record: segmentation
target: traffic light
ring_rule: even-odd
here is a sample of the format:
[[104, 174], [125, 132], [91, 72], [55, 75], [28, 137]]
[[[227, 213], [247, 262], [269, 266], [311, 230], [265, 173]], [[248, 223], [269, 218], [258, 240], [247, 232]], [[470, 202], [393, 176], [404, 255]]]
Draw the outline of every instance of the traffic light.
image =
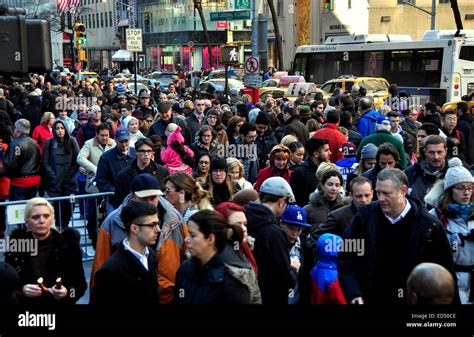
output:
[[78, 59], [80, 62], [84, 62], [87, 61], [86, 51], [84, 49], [80, 49], [78, 52]]
[[333, 0], [322, 0], [323, 9], [326, 11], [332, 11], [333, 9]]
[[76, 23], [74, 27], [75, 35], [75, 40], [77, 49], [78, 48], [83, 45], [87, 42], [86, 37], [85, 29], [85, 25], [82, 23]]
[[221, 46], [221, 62], [225, 64], [238, 64], [239, 62], [239, 46], [237, 45], [225, 45]]

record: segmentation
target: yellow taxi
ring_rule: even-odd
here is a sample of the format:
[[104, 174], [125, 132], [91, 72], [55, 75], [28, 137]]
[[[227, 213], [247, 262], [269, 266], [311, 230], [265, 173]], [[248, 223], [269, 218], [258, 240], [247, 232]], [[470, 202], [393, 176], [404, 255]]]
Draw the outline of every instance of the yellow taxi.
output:
[[[445, 112], [449, 110], [451, 110], [455, 111], [456, 109], [457, 104], [461, 102], [465, 102], [466, 101], [459, 100], [457, 101], [449, 102], [445, 103], [442, 107], [443, 112]], [[467, 101], [469, 112], [468, 110], [468, 114], [474, 115], [474, 101]]]
[[327, 99], [329, 98], [337, 87], [341, 88], [345, 92], [350, 93], [353, 85], [357, 84], [360, 87], [364, 87], [367, 91], [367, 96], [373, 97], [375, 106], [377, 108], [384, 104], [384, 100], [389, 97], [389, 91], [388, 93], [389, 84], [387, 80], [383, 78], [371, 77], [359, 77], [351, 75], [344, 75], [334, 79], [330, 80], [324, 83], [321, 87], [321, 89], [324, 93], [324, 98]]
[[80, 72], [80, 76], [77, 79], [84, 80], [88, 79], [91, 84], [95, 82], [99, 84], [99, 80], [98, 75], [96, 72], [82, 71], [84, 72]]

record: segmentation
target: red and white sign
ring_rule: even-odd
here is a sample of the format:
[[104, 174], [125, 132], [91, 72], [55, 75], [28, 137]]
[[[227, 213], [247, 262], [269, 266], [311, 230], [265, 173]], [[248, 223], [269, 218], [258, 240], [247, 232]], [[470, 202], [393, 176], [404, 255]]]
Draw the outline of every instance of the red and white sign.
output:
[[245, 73], [249, 75], [258, 74], [259, 72], [259, 57], [257, 56], [247, 56], [245, 59]]
[[228, 21], [216, 21], [216, 28], [219, 29], [228, 29]]
[[75, 65], [75, 67], [76, 71], [80, 71], [82, 68], [82, 64], [81, 62], [77, 62]]

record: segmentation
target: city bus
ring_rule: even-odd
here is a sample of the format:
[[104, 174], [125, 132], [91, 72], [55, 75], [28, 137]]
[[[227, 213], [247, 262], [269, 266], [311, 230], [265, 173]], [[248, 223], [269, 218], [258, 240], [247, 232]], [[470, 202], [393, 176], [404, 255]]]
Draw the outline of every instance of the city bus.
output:
[[413, 97], [418, 97], [420, 103], [431, 101], [439, 104], [460, 99], [465, 95], [469, 95], [474, 92], [474, 30], [462, 30], [457, 38], [454, 31], [427, 31], [421, 41], [412, 41], [407, 35], [358, 35], [334, 37], [330, 37], [326, 40], [325, 45], [306, 45], [298, 47], [294, 58], [292, 74], [304, 76], [307, 81], [320, 85], [329, 80], [337, 78], [342, 75], [381, 77], [386, 79], [390, 84], [394, 83], [399, 86], [399, 91], [405, 91]]

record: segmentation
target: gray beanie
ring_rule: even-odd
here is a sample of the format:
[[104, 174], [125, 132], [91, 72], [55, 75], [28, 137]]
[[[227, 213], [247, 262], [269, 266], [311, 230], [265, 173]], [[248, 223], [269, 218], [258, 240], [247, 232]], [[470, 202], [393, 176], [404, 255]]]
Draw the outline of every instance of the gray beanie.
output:
[[362, 148], [361, 155], [361, 160], [365, 160], [374, 159], [376, 158], [377, 150], [378, 150], [377, 146], [372, 143], [368, 143]]
[[460, 183], [474, 183], [474, 180], [471, 173], [464, 167], [460, 159], [456, 157], [450, 159], [448, 163], [449, 167], [445, 175], [444, 184], [444, 190], [446, 191], [447, 189]]

